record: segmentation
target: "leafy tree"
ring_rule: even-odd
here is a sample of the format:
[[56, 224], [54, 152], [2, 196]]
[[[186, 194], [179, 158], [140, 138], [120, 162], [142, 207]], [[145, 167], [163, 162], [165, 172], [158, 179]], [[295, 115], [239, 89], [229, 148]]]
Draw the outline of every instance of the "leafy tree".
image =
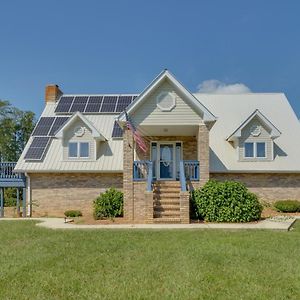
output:
[[17, 161], [25, 146], [35, 125], [35, 116], [33, 112], [29, 111], [22, 111], [17, 108], [12, 106], [8, 101], [4, 101], [0, 100], [0, 161]]

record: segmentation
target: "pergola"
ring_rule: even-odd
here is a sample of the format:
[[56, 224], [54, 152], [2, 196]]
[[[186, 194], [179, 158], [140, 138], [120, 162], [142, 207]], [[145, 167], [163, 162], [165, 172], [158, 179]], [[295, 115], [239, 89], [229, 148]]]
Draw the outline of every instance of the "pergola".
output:
[[16, 164], [15, 162], [0, 162], [0, 218], [5, 216], [4, 215], [4, 188], [10, 188], [8, 187], [17, 188], [17, 215], [19, 216], [21, 211], [20, 200], [20, 194], [21, 188], [23, 193], [22, 206], [22, 217], [26, 217], [26, 177], [24, 173], [16, 173], [13, 171]]

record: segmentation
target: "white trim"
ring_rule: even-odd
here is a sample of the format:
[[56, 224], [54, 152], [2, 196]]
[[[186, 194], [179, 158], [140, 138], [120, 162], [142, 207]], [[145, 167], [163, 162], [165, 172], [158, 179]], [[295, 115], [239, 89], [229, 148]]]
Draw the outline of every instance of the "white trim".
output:
[[[159, 74], [146, 88], [126, 109], [127, 113], [129, 114], [135, 111], [144, 101], [150, 93], [154, 90], [167, 78], [180, 92], [189, 103], [195, 110], [199, 115], [203, 115], [203, 120], [208, 122], [212, 122], [216, 121], [216, 117], [192, 94], [167, 70], [165, 70]], [[126, 121], [126, 116], [124, 111], [118, 117], [118, 122], [122, 123]]]

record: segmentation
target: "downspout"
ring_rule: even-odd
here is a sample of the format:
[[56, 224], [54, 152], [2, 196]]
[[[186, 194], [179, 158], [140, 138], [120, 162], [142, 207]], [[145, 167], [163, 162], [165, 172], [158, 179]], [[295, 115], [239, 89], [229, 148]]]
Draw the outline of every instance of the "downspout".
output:
[[27, 172], [25, 173], [27, 185], [27, 217], [31, 217], [32, 210], [31, 195], [31, 183], [29, 174]]

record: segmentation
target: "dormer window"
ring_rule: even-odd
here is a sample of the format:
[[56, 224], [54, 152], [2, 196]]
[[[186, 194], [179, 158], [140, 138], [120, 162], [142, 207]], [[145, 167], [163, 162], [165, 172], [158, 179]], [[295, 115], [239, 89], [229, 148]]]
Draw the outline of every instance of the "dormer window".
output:
[[68, 154], [69, 158], [88, 158], [90, 157], [89, 150], [90, 147], [88, 142], [69, 142], [68, 149]]

